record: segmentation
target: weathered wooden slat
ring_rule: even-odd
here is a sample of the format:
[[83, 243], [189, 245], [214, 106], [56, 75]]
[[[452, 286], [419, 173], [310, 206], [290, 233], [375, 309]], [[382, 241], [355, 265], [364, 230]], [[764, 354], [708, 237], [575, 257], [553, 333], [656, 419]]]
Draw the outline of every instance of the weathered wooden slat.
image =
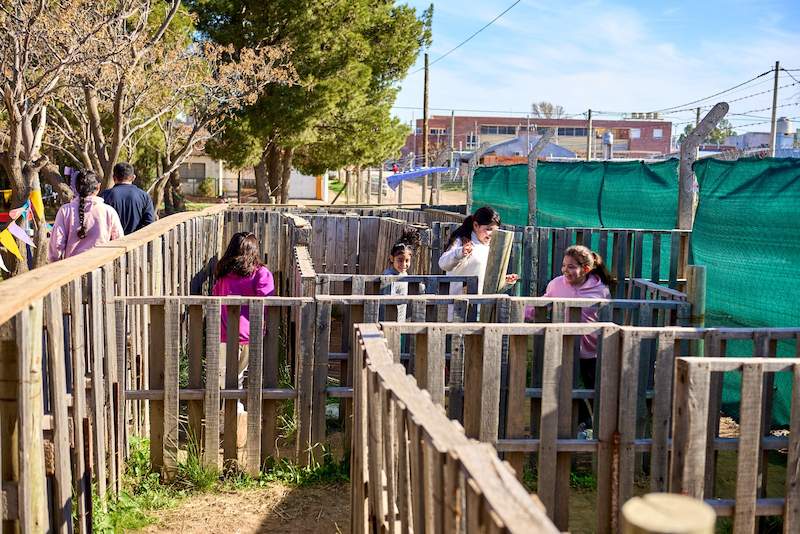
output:
[[[202, 389], [203, 354], [203, 307], [198, 305], [189, 306], [188, 349], [188, 388]], [[203, 402], [199, 401], [189, 401], [188, 406], [188, 437], [191, 446], [195, 447], [195, 452], [199, 454], [202, 441]]]
[[[241, 310], [240, 306], [226, 305], [227, 320], [225, 351], [224, 384], [227, 389], [239, 389], [238, 376], [240, 347], [239, 342], [239, 323]], [[238, 461], [237, 446], [238, 423], [237, 400], [225, 400], [224, 405], [223, 461], [225, 466]]]
[[669, 449], [668, 442], [670, 436], [671, 414], [671, 397], [674, 367], [675, 347], [675, 338], [673, 333], [659, 334], [658, 340], [657, 357], [655, 364], [655, 377], [654, 382], [655, 392], [653, 397], [652, 446], [650, 475], [652, 492], [664, 492], [668, 490], [669, 481], [668, 462]]
[[68, 292], [70, 311], [70, 351], [72, 363], [72, 380], [73, 402], [72, 410], [74, 442], [75, 496], [77, 507], [77, 517], [76, 526], [80, 532], [86, 532], [88, 519], [87, 508], [87, 500], [91, 494], [88, 486], [86, 460], [84, 453], [85, 445], [84, 422], [87, 410], [86, 391], [86, 346], [84, 340], [84, 310], [82, 302], [82, 282], [80, 278], [69, 283]]
[[52, 527], [56, 532], [69, 533], [72, 521], [72, 477], [70, 455], [70, 444], [68, 422], [66, 370], [63, 339], [61, 291], [56, 289], [44, 299], [44, 325], [47, 330], [48, 382], [50, 391], [51, 409], [53, 420], [53, 439], [55, 467], [53, 493], [55, 511]]
[[[525, 438], [525, 428], [527, 421], [527, 417], [525, 409], [525, 390], [527, 382], [528, 361], [527, 354], [527, 336], [511, 336], [509, 343], [508, 368], [509, 383], [508, 388], [506, 434], [506, 439]], [[526, 454], [507, 454], [506, 459], [514, 469], [518, 478], [522, 480]]]
[[269, 457], [277, 458], [278, 453], [278, 438], [277, 421], [280, 408], [280, 403], [275, 400], [266, 398], [264, 389], [278, 389], [279, 381], [280, 336], [280, 308], [270, 308], [267, 312], [266, 335], [266, 345], [264, 351], [263, 378], [262, 384], [263, 388], [261, 393], [262, 403], [261, 432], [261, 465], [264, 465]]
[[181, 310], [176, 303], [167, 303], [164, 307], [164, 336], [165, 334], [163, 361], [163, 387], [164, 391], [163, 410], [163, 475], [165, 479], [172, 480], [177, 475], [179, 440], [179, 402], [178, 398], [180, 355], [180, 342], [175, 333], [179, 330], [180, 314]]
[[792, 373], [792, 391], [790, 413], [790, 431], [786, 470], [786, 494], [783, 520], [785, 532], [791, 532], [800, 528], [800, 431], [795, 430], [800, 428], [800, 364], [795, 364]]
[[203, 465], [209, 469], [219, 469], [220, 421], [220, 378], [221, 374], [220, 361], [220, 330], [221, 326], [220, 317], [220, 306], [211, 304], [205, 306], [206, 324], [206, 369], [205, 392], [203, 407], [205, 422], [205, 432], [203, 438]]
[[43, 313], [41, 301], [35, 301], [18, 313], [16, 320], [18, 384], [17, 416], [19, 423], [19, 472], [18, 491], [19, 527], [21, 532], [45, 532], [50, 528], [46, 490], [45, 465], [41, 414], [43, 413], [42, 390], [42, 345]]
[[670, 491], [682, 493], [701, 499], [704, 497], [706, 450], [708, 415], [709, 378], [710, 370], [707, 362], [701, 361], [690, 364], [683, 358], [676, 359], [675, 385], [673, 391], [673, 412], [672, 423], [673, 445], [672, 462], [670, 468]]
[[[90, 315], [89, 334], [91, 341], [91, 384], [92, 388], [91, 403], [91, 412], [93, 429], [92, 438], [92, 446], [98, 498], [104, 503], [108, 488], [107, 449], [108, 439], [106, 405], [106, 387], [104, 377], [104, 365], [105, 351], [102, 294], [102, 270], [96, 269], [89, 274], [90, 287]], [[162, 466], [162, 460], [157, 454], [154, 459], [152, 453], [153, 444], [151, 438], [151, 460], [154, 466]], [[156, 440], [160, 439], [159, 429], [155, 429]], [[153, 417], [153, 409], [151, 405], [151, 421]], [[154, 407], [157, 411], [159, 406]]]
[[297, 345], [296, 354], [298, 400], [295, 404], [295, 411], [298, 423], [296, 451], [298, 458], [298, 462], [302, 465], [308, 465], [311, 453], [317, 454], [312, 435], [312, 421], [314, 362], [314, 326], [315, 308], [312, 302], [303, 305], [299, 311], [297, 326], [298, 330], [296, 338]]
[[262, 400], [261, 393], [263, 385], [264, 342], [264, 308], [255, 299], [249, 307], [249, 350], [247, 396], [247, 441], [246, 445], [247, 461], [246, 467], [251, 476], [258, 476], [261, 470], [262, 448]]
[[541, 410], [538, 489], [538, 494], [546, 509], [549, 517], [554, 518], [556, 505], [557, 469], [557, 454], [556, 441], [558, 437], [559, 403], [559, 387], [561, 380], [562, 331], [560, 327], [551, 327], [545, 332], [544, 351], [544, 358], [542, 374], [542, 389], [543, 393]]
[[734, 514], [734, 531], [738, 534], [755, 532], [755, 512], [758, 486], [759, 462], [761, 455], [759, 444], [761, 435], [764, 377], [763, 366], [758, 363], [745, 363], [742, 370], [740, 426], [739, 444], [737, 458], [736, 493], [736, 502]]

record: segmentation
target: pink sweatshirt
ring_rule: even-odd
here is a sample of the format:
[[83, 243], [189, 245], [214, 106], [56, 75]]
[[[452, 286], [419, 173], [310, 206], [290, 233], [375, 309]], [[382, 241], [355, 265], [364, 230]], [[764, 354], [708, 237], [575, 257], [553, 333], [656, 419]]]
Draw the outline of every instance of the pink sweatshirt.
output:
[[[260, 266], [251, 276], [243, 277], [230, 273], [216, 282], [212, 292], [213, 296], [269, 296], [275, 293], [275, 287], [272, 273], [264, 266]], [[240, 311], [239, 328], [239, 344], [248, 344], [250, 332], [249, 325], [249, 310], [248, 306], [242, 306]], [[221, 309], [221, 342], [227, 342], [227, 307], [223, 305]]]
[[96, 195], [84, 199], [84, 227], [86, 232], [84, 239], [78, 238], [79, 220], [78, 208], [80, 199], [76, 198], [69, 203], [62, 205], [57, 213], [54, 225], [51, 233], [48, 253], [49, 261], [52, 262], [67, 258], [91, 249], [97, 245], [105, 244], [124, 236], [124, 232], [117, 212]]
[[[575, 286], [569, 283], [563, 275], [554, 279], [549, 283], [543, 296], [555, 298], [611, 299], [609, 288], [595, 275], [591, 273], [581, 286]], [[597, 358], [597, 334], [582, 336], [580, 346], [580, 358], [585, 359]], [[581, 322], [597, 322], [597, 310], [593, 308], [582, 308]], [[526, 320], [533, 320], [534, 307], [528, 307], [525, 314]]]

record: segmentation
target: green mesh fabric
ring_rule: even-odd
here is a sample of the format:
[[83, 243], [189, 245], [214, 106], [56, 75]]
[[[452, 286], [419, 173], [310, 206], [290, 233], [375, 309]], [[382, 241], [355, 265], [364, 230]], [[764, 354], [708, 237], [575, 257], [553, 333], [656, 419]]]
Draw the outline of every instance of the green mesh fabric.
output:
[[[800, 217], [800, 159], [741, 159], [735, 162], [702, 160], [695, 165], [695, 171], [700, 187], [700, 195], [692, 239], [692, 263], [707, 266], [707, 324], [711, 326], [796, 327], [800, 324]], [[773, 414], [779, 424], [787, 424], [790, 407], [791, 380], [787, 373], [780, 373], [775, 380], [778, 393]], [[725, 377], [724, 404], [729, 412], [734, 412], [739, 399], [740, 383], [738, 374], [731, 373]], [[728, 343], [727, 355], [753, 354], [752, 342]], [[778, 356], [793, 356], [795, 348], [792, 343], [779, 343]]]
[[[638, 162], [540, 162], [537, 167], [537, 221], [540, 226], [564, 227], [571, 226], [621, 228], [672, 229], [675, 224], [677, 208], [677, 175], [678, 161], [673, 159], [653, 164]], [[473, 206], [491, 205], [500, 212], [504, 223], [522, 225], [527, 223], [527, 165], [481, 167], [476, 170], [473, 180]]]
[[[800, 160], [767, 158], [729, 162], [707, 159], [696, 163], [695, 170], [700, 185], [699, 202], [691, 243], [692, 263], [707, 266], [707, 309], [706, 322], [707, 326], [798, 327], [800, 323]], [[542, 226], [577, 226], [618, 228], [671, 229], [675, 225], [677, 206], [677, 159], [655, 164], [604, 162], [563, 163], [540, 162], [537, 169], [538, 223]], [[476, 171], [473, 182], [473, 206], [490, 205], [498, 209], [505, 223], [524, 225], [527, 219], [527, 165], [503, 167], [481, 167]], [[775, 424], [786, 425], [790, 411], [791, 378], [784, 372], [775, 378], [776, 397], [773, 415]], [[739, 374], [729, 373], [725, 378], [723, 406], [726, 413], [737, 416], [740, 393]], [[727, 355], [753, 354], [752, 342], [728, 342]], [[791, 342], [778, 343], [778, 356], [794, 355], [796, 348]], [[649, 258], [650, 243], [646, 241], [644, 258]], [[662, 249], [662, 263], [667, 259]], [[643, 265], [645, 275], [650, 265]]]

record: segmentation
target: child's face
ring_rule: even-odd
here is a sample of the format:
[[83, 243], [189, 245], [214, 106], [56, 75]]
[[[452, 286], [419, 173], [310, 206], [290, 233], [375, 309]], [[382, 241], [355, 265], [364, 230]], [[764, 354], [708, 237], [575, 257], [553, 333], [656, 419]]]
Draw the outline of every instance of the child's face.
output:
[[397, 254], [391, 258], [391, 262], [394, 269], [400, 273], [406, 273], [411, 263], [411, 252], [406, 251]]
[[499, 227], [495, 224], [482, 225], [477, 223], [473, 223], [473, 229], [479, 241], [484, 244], [489, 244], [491, 240], [493, 232]]
[[581, 266], [576, 259], [569, 255], [565, 255], [562, 262], [562, 266], [561, 270], [567, 281], [569, 283], [573, 285], [581, 285], [585, 280], [589, 270], [589, 266]]

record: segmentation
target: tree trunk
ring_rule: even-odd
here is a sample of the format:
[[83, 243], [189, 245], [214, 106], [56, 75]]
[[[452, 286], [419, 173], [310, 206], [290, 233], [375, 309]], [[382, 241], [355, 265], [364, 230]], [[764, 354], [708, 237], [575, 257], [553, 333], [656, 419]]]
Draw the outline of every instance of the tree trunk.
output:
[[186, 211], [185, 199], [182, 194], [181, 187], [180, 174], [178, 170], [171, 172], [166, 184], [164, 195], [165, 209], [165, 214], [169, 215], [180, 212]]
[[282, 155], [282, 176], [280, 193], [281, 203], [284, 204], [288, 203], [289, 199], [289, 184], [291, 173], [294, 148], [284, 148]]
[[281, 157], [280, 150], [273, 141], [268, 149], [269, 196], [273, 197], [277, 197], [280, 191], [281, 177]]
[[53, 188], [57, 196], [57, 204], [64, 204], [70, 202], [74, 195], [70, 185], [64, 182], [62, 177], [60, 174], [56, 165], [50, 163], [43, 168], [40, 174]]
[[269, 199], [268, 170], [268, 149], [262, 152], [260, 160], [254, 167], [255, 183], [256, 183], [257, 201], [260, 203], [267, 203]]

